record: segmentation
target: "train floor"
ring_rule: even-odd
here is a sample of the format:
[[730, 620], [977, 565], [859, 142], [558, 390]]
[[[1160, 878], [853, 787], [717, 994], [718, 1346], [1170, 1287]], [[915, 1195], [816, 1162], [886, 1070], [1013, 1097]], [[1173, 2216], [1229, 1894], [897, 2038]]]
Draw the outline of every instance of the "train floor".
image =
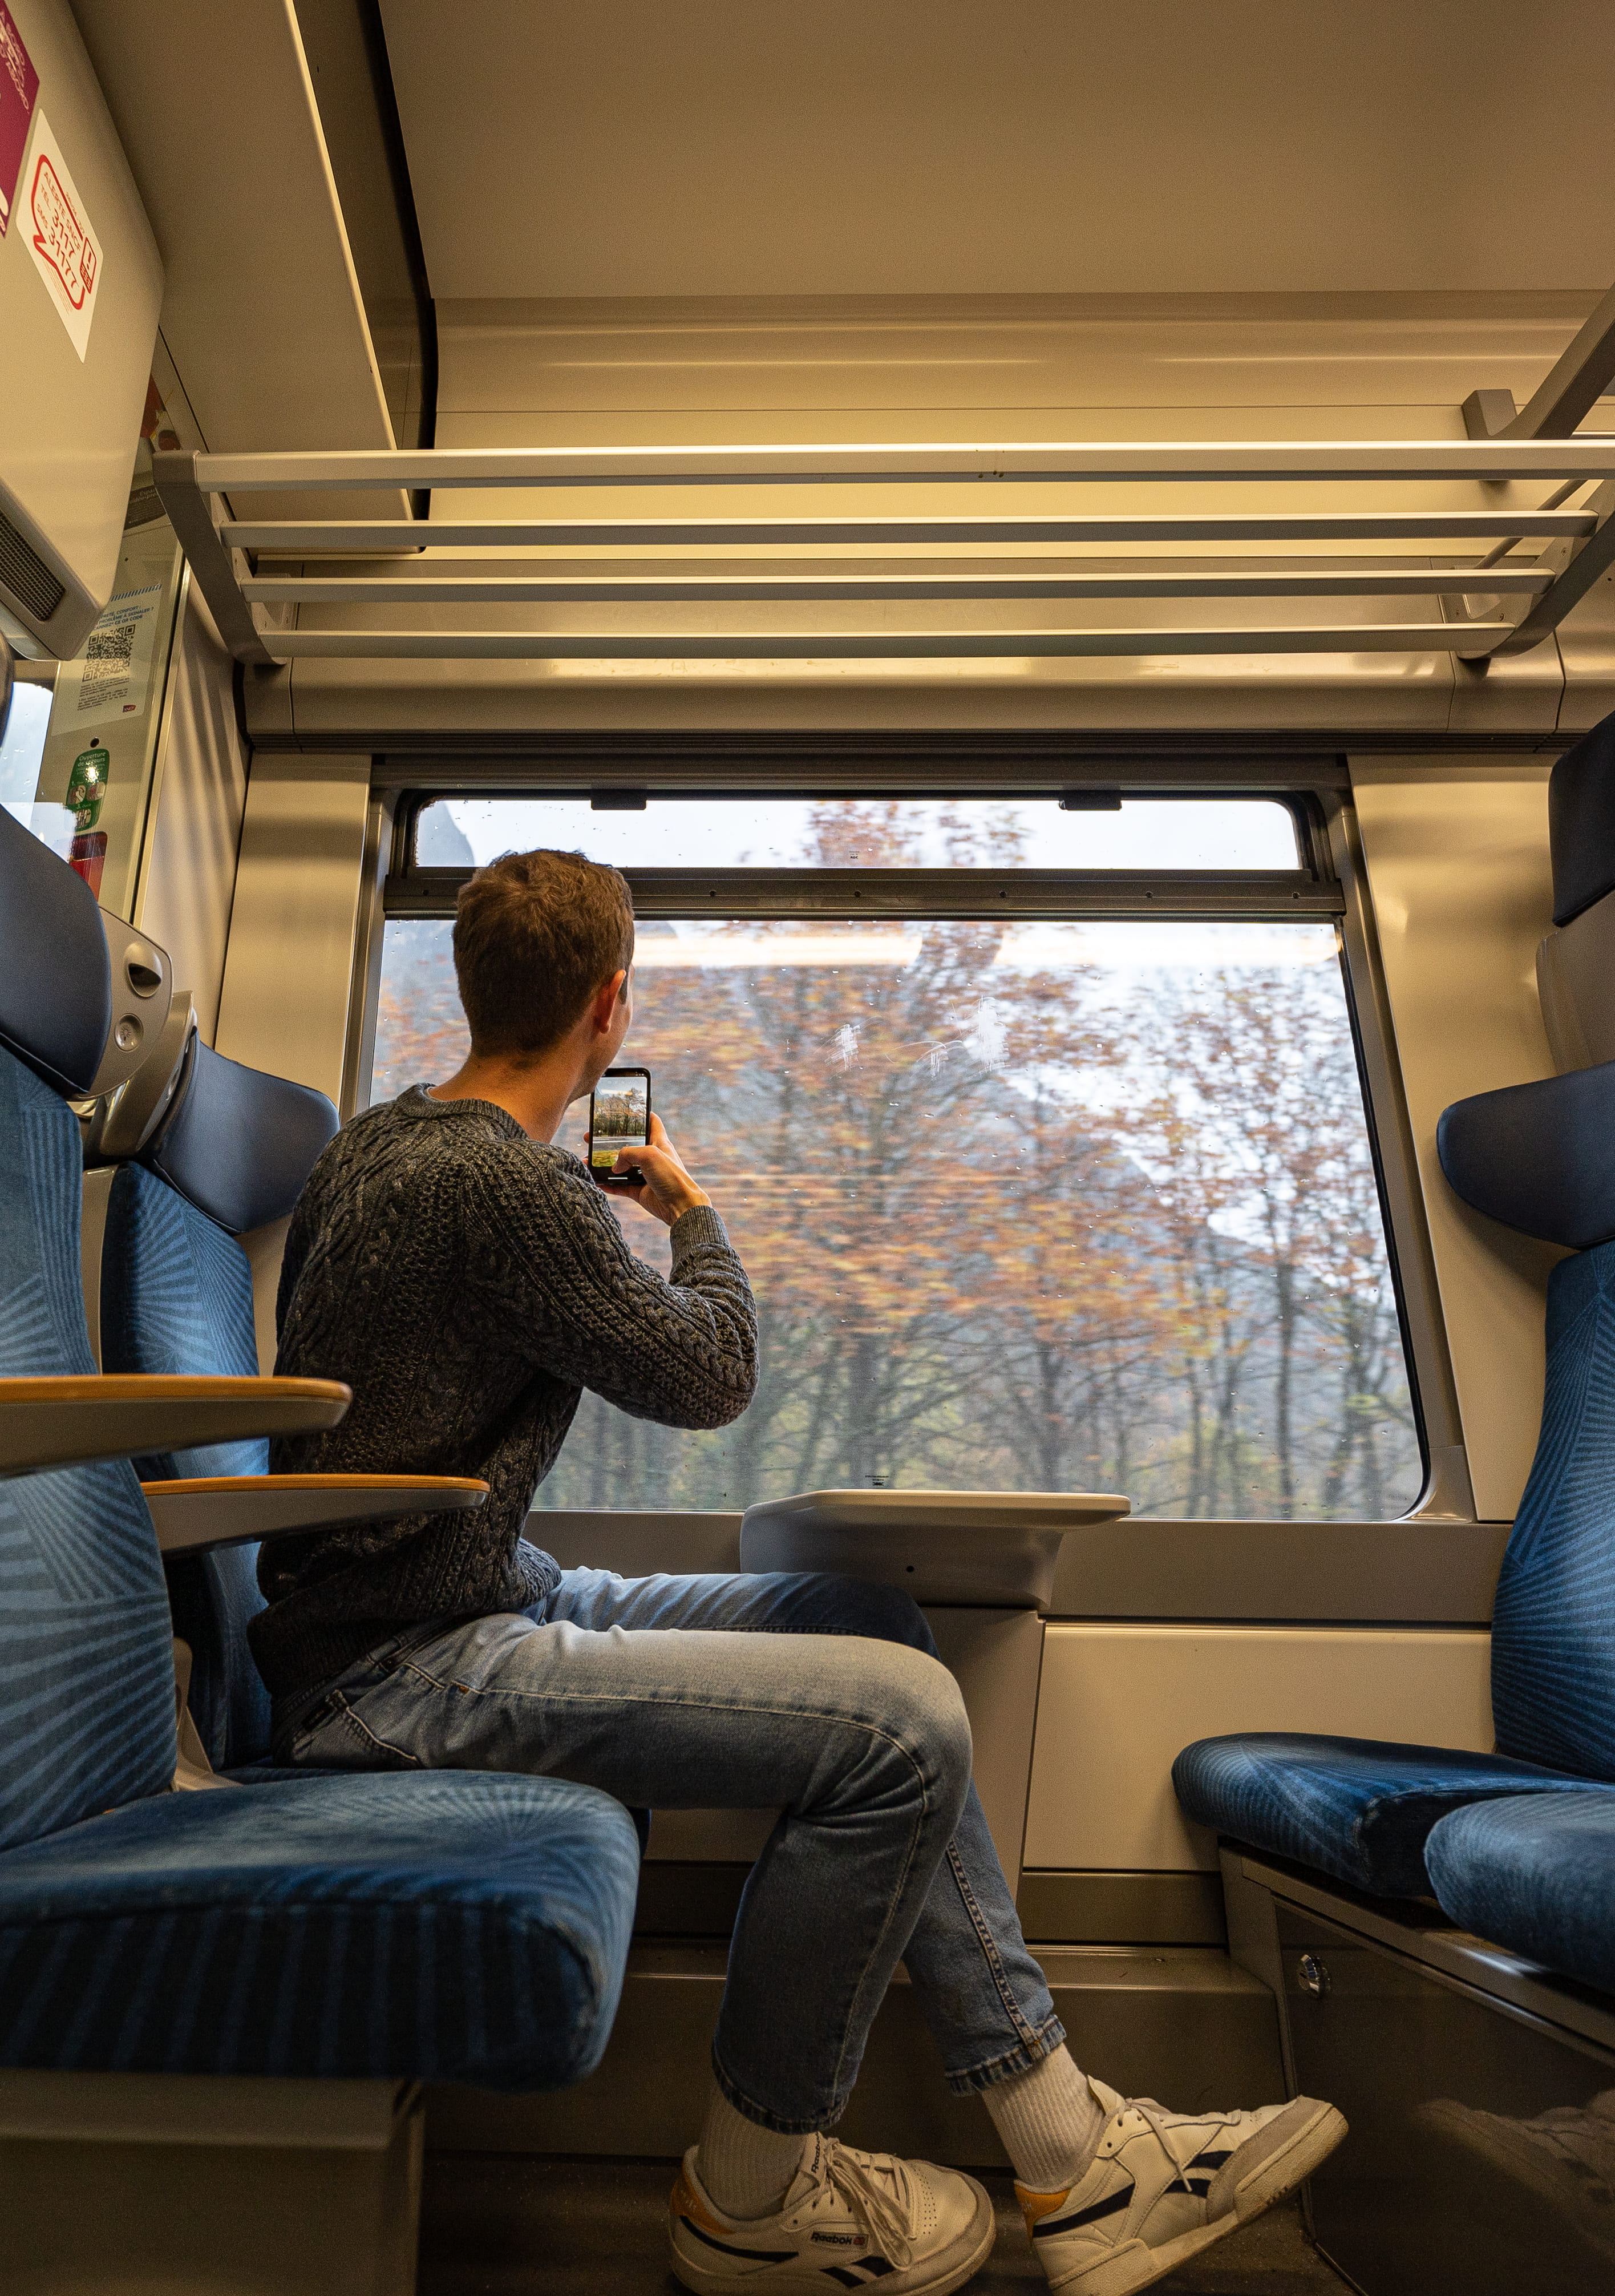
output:
[[[535, 2159], [495, 2154], [436, 2154], [427, 2161], [418, 2296], [681, 2296], [667, 2266], [664, 2210], [676, 2164], [665, 2161]], [[1311, 2247], [1294, 2202], [1280, 2207], [1158, 2285], [1161, 2296], [1339, 2296], [1349, 2286]], [[1000, 2231], [994, 2256], [970, 2286], [971, 2296], [1036, 2296], [1044, 2276], [1027, 2243], [1008, 2175], [986, 2177], [997, 2207]]]

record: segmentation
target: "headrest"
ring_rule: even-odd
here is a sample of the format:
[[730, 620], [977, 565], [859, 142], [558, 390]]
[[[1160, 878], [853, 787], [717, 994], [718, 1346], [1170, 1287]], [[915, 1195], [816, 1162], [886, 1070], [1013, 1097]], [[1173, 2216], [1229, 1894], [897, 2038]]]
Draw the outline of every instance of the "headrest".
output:
[[86, 882], [4, 809], [0, 811], [0, 1040], [56, 1091], [71, 1098], [91, 1094], [111, 1029], [112, 997], [108, 944], [96, 903]]
[[1549, 820], [1554, 923], [1562, 927], [1615, 887], [1615, 714], [1611, 714], [1578, 740], [1554, 766], [1549, 786]]
[[1447, 1182], [1464, 1202], [1521, 1233], [1580, 1250], [1615, 1237], [1615, 1061], [1546, 1079], [1480, 1095], [1453, 1104], [1441, 1115], [1437, 1135], [1439, 1157]]
[[230, 1062], [193, 1036], [184, 1073], [175, 1091], [171, 1115], [137, 1160], [168, 1180], [186, 1200], [233, 1234], [242, 1234], [290, 1214], [319, 1154], [340, 1127], [336, 1109], [323, 1094]]

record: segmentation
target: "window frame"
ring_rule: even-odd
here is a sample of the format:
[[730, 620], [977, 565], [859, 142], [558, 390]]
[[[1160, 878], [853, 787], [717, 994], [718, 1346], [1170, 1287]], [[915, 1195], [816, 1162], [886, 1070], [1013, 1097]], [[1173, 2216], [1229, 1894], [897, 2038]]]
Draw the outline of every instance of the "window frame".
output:
[[[1273, 802], [1291, 812], [1297, 837], [1298, 867], [1284, 871], [1102, 870], [861, 867], [829, 868], [625, 869], [637, 914], [650, 921], [712, 914], [740, 919], [898, 915], [928, 921], [993, 914], [1029, 920], [1103, 918], [1275, 922], [1344, 917], [1347, 894], [1335, 871], [1327, 820], [1317, 792], [1295, 790], [1126, 786], [1111, 792], [1127, 800]], [[451, 917], [470, 869], [421, 867], [413, 858], [419, 817], [434, 802], [450, 800], [592, 800], [601, 793], [584, 784], [485, 785], [411, 789], [396, 810], [389, 868], [381, 891], [385, 921]], [[1059, 793], [1048, 789], [915, 787], [894, 791], [848, 783], [830, 791], [767, 785], [647, 790], [646, 802], [729, 802], [785, 799], [925, 803], [970, 797], [1014, 803], [1054, 803]]]
[[966, 798], [1053, 803], [1067, 787], [1125, 800], [1260, 801], [1283, 804], [1295, 823], [1299, 866], [1288, 872], [917, 868], [625, 870], [639, 917], [654, 922], [707, 914], [741, 920], [903, 916], [920, 922], [996, 914], [1019, 920], [1332, 922], [1422, 1470], [1421, 1493], [1399, 1521], [1474, 1520], [1445, 1462], [1463, 1461], [1463, 1436], [1420, 1186], [1344, 762], [1331, 757], [1287, 765], [1218, 759], [1164, 775], [1135, 767], [1078, 781], [935, 774], [898, 784], [850, 760], [823, 779], [742, 770], [733, 780], [695, 783], [676, 773], [605, 784], [572, 774], [548, 775], [538, 760], [504, 772], [399, 772], [405, 760], [376, 760], [384, 815], [365, 994], [356, 1014], [355, 1106], [367, 1100], [386, 922], [450, 919], [470, 869], [422, 868], [413, 861], [417, 821], [428, 806], [441, 800], [594, 799], [624, 795], [673, 801], [742, 802], [764, 799], [937, 802]]

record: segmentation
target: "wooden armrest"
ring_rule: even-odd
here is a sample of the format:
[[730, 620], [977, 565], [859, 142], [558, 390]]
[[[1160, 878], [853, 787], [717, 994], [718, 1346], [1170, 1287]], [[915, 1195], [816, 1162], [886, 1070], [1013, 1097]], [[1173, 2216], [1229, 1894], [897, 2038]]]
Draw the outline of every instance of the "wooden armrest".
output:
[[353, 1397], [346, 1384], [321, 1380], [99, 1375], [0, 1379], [0, 1477], [86, 1462], [272, 1435], [314, 1432], [331, 1428], [341, 1420]]
[[482, 1505], [489, 1491], [487, 1483], [474, 1479], [400, 1475], [290, 1474], [258, 1477], [186, 1479], [148, 1482], [142, 1485], [164, 1554], [200, 1552], [349, 1521], [469, 1509]]

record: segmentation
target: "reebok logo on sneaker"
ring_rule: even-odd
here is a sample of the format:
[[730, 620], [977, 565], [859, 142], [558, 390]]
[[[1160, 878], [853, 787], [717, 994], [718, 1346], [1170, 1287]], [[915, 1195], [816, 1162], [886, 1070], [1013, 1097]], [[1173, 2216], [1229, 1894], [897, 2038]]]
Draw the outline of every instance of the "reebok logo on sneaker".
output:
[[1250, 2220], [1303, 2181], [1347, 2134], [1344, 2119], [1332, 2106], [1308, 2098], [1253, 2112], [1173, 2113], [1150, 2099], [1128, 2100], [1091, 2078], [1089, 2088], [1106, 2116], [1096, 2152], [1078, 2182], [1064, 2192], [1036, 2193], [1016, 2185], [1029, 2234], [1052, 2289], [1062, 2296], [1133, 2296]]

